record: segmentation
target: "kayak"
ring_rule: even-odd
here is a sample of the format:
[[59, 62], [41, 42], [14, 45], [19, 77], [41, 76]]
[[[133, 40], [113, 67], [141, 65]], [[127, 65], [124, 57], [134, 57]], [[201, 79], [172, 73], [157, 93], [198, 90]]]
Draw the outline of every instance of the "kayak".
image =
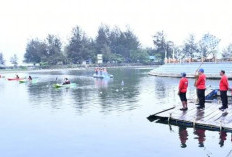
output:
[[8, 81], [17, 81], [24, 80], [24, 78], [8, 78]]
[[74, 88], [78, 85], [76, 83], [73, 83], [69, 84], [63, 84], [65, 85], [61, 84], [53, 84], [54, 89], [55, 88], [59, 88], [64, 87], [68, 88], [73, 87]]
[[93, 74], [93, 77], [96, 78], [104, 79], [105, 78], [113, 78], [113, 75], [108, 74], [104, 75], [101, 75]]
[[24, 80], [19, 80], [19, 83], [37, 83], [38, 81], [38, 79], [29, 80], [27, 79], [22, 79]]

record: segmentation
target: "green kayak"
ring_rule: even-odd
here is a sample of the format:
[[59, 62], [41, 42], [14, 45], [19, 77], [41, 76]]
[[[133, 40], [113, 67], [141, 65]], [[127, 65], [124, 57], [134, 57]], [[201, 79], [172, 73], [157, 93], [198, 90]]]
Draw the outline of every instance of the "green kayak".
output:
[[65, 85], [61, 84], [53, 84], [54, 89], [55, 88], [59, 88], [64, 87], [68, 88], [72, 87], [70, 88], [74, 88], [78, 85], [76, 83], [72, 83], [70, 84], [63, 84]]
[[37, 83], [38, 81], [38, 79], [29, 80], [27, 79], [22, 79], [24, 80], [19, 80], [19, 83]]

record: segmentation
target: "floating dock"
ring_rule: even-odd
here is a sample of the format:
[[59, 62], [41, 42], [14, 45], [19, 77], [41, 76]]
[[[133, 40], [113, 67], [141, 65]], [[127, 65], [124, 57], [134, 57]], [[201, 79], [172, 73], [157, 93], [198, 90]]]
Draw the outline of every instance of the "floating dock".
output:
[[180, 107], [173, 107], [159, 112], [155, 114], [148, 117], [148, 120], [152, 122], [154, 121], [158, 123], [169, 124], [180, 126], [191, 127], [196, 128], [200, 128], [217, 131], [223, 131], [232, 132], [232, 107], [230, 104], [228, 109], [224, 111], [219, 110], [220, 105], [222, 104], [212, 103], [206, 103], [205, 106], [206, 106], [204, 110], [200, 110], [196, 108], [197, 106], [193, 103], [189, 103], [188, 106], [188, 110], [186, 111], [180, 111]]

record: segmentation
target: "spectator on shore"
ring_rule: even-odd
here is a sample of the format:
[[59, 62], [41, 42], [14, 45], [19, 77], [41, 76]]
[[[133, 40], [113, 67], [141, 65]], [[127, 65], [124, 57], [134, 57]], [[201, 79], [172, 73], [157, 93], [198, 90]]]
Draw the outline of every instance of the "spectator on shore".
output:
[[30, 75], [28, 78], [29, 81], [32, 81], [32, 77]]

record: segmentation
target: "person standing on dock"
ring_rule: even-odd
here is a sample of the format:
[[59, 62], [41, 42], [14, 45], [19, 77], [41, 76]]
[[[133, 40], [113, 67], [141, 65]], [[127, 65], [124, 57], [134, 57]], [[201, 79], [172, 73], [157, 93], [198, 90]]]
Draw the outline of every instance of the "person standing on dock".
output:
[[196, 83], [197, 91], [197, 96], [199, 100], [199, 106], [196, 108], [200, 109], [204, 109], [205, 107], [205, 97], [206, 81], [206, 75], [204, 73], [204, 69], [200, 68], [202, 69], [199, 69], [198, 74], [199, 72], [199, 77]]
[[226, 75], [225, 76], [225, 71], [223, 70], [222, 69], [220, 73], [221, 79], [219, 84], [220, 90], [220, 94], [222, 103], [222, 107], [218, 108], [221, 110], [225, 110], [224, 109], [228, 108], [228, 101], [227, 92], [229, 88], [228, 79]]
[[188, 79], [186, 77], [186, 73], [182, 73], [182, 75], [181, 73], [182, 77], [179, 83], [179, 90], [178, 94], [182, 103], [183, 106], [184, 107], [179, 110], [184, 111], [188, 110], [187, 105], [187, 101], [186, 94], [188, 86]]

